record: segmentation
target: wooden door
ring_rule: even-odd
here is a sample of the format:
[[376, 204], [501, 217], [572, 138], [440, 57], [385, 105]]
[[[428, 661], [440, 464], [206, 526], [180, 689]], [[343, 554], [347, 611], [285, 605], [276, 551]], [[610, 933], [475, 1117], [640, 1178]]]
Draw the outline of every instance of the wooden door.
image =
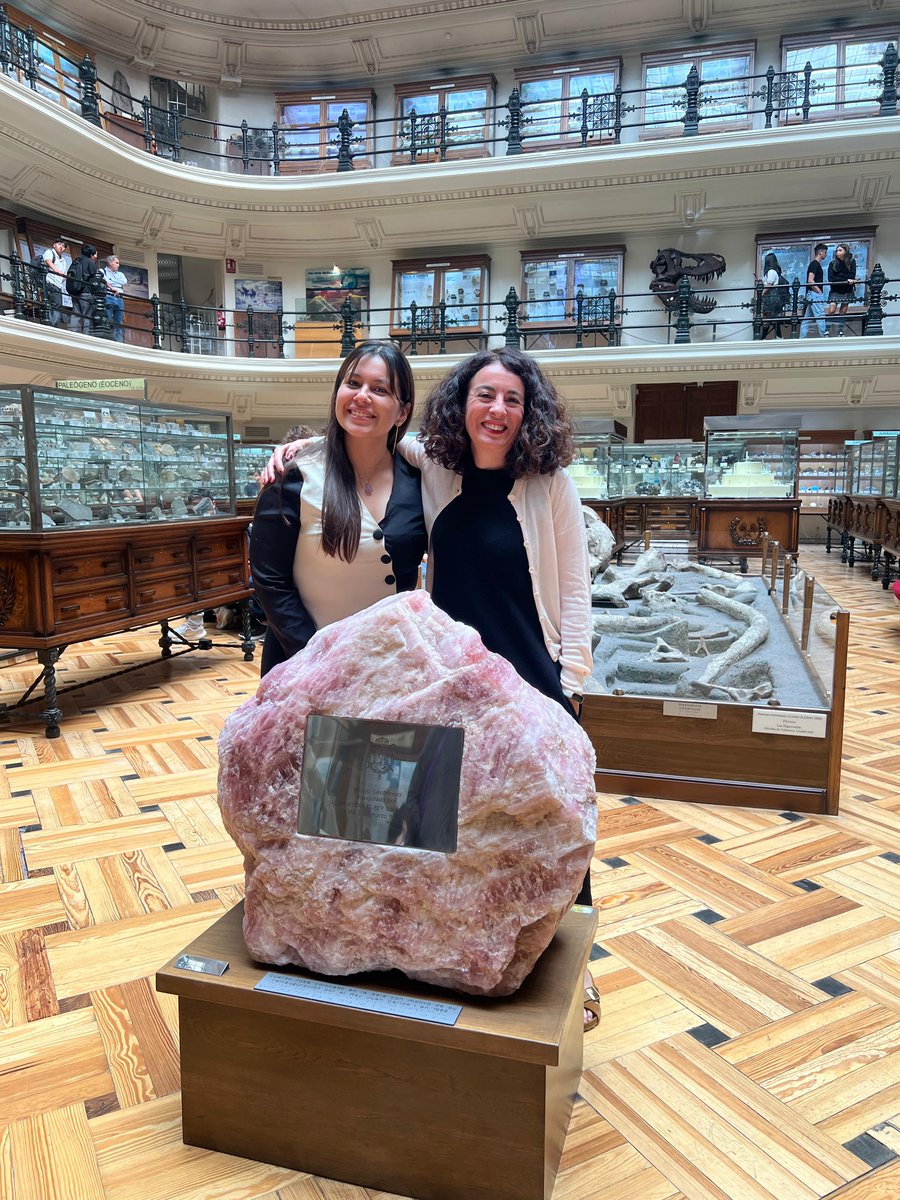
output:
[[641, 385], [637, 387], [635, 406], [635, 443], [675, 438], [697, 441], [703, 441], [703, 418], [712, 415], [734, 415], [737, 410], [738, 385], [735, 380], [705, 384], [675, 384]]

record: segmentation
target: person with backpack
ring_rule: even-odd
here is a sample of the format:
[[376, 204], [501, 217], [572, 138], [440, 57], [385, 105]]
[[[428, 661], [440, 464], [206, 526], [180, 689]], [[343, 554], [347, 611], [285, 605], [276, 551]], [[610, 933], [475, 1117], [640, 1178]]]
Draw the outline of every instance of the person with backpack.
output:
[[72, 298], [74, 309], [72, 323], [72, 331], [93, 334], [94, 285], [99, 272], [97, 264], [98, 251], [96, 247], [89, 243], [84, 243], [80, 255], [70, 267], [66, 277], [66, 290]]
[[761, 302], [761, 307], [764, 323], [761, 330], [761, 340], [765, 339], [772, 330], [776, 338], [782, 338], [782, 327], [781, 322], [789, 295], [789, 284], [787, 278], [783, 275], [781, 266], [775, 254], [770, 252], [766, 254], [763, 266], [763, 288]]
[[60, 235], [55, 238], [51, 247], [35, 255], [31, 261], [33, 274], [40, 277], [44, 292], [44, 298], [47, 304], [49, 324], [53, 327], [66, 327], [68, 323], [64, 309], [63, 292], [67, 272], [67, 268], [63, 255], [67, 248], [67, 241]]

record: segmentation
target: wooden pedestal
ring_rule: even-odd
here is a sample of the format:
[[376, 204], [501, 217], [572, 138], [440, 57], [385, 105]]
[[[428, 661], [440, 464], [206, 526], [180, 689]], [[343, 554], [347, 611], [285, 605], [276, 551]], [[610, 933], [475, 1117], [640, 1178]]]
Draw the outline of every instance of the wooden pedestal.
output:
[[167, 966], [156, 976], [158, 989], [179, 996], [183, 1131], [184, 1142], [422, 1200], [549, 1200], [582, 1067], [582, 975], [597, 921], [593, 910], [577, 909], [567, 914], [555, 938], [520, 991], [507, 1000], [473, 1000], [405, 981], [399, 975], [355, 977], [341, 982], [406, 996], [461, 1002], [464, 1010], [454, 1027], [253, 991], [267, 969], [250, 961], [242, 938], [242, 904], [218, 921], [188, 948], [189, 954], [229, 961], [224, 977], [200, 975]]

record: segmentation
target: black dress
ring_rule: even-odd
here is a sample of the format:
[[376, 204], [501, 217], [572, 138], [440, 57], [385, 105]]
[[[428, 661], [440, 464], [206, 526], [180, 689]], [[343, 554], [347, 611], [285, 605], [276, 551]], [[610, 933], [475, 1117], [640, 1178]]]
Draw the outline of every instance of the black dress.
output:
[[[504, 469], [486, 470], [469, 465], [464, 472], [461, 494], [441, 511], [432, 528], [432, 600], [450, 616], [478, 630], [486, 647], [508, 659], [520, 676], [546, 696], [558, 702], [574, 720], [574, 714], [560, 683], [561, 668], [548, 653], [539, 622], [523, 535], [517, 514], [508, 498], [515, 479]], [[592, 906], [589, 868], [575, 904]]]
[[477, 630], [487, 648], [507, 659], [527, 682], [572, 713], [560, 684], [560, 667], [548, 654], [539, 621], [522, 530], [516, 512], [508, 498], [515, 479], [504, 469], [486, 470], [470, 465], [463, 474], [462, 492], [438, 515], [432, 530], [433, 569], [432, 600], [449, 615]]

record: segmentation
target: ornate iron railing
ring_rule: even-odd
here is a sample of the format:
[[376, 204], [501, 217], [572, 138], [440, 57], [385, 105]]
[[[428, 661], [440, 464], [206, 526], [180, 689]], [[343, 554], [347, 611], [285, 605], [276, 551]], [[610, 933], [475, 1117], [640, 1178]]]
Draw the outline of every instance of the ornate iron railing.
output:
[[[621, 143], [624, 131], [637, 137], [682, 135], [689, 137], [730, 128], [801, 127], [823, 119], [858, 116], [886, 117], [897, 116], [897, 46], [889, 44], [878, 62], [815, 69], [809, 61], [800, 71], [769, 67], [762, 74], [704, 81], [692, 66], [681, 85], [624, 89], [618, 84], [611, 91], [555, 100], [525, 100], [516, 88], [504, 102], [461, 111], [411, 112], [395, 117], [354, 121], [345, 108], [334, 123], [298, 128], [286, 125], [227, 124], [154, 106], [146, 95], [138, 103], [99, 77], [89, 55], [78, 64], [64, 60], [64, 71], [50, 71], [41, 58], [41, 43], [34, 31], [13, 25], [0, 4], [0, 71], [56, 102], [80, 112], [84, 119], [141, 146], [149, 153], [189, 165], [261, 176], [431, 162], [476, 155], [517, 155], [530, 150], [562, 149]], [[318, 140], [318, 154], [294, 144], [299, 131]], [[838, 98], [838, 84], [852, 70], [851, 98]], [[871, 77], [860, 82], [860, 72], [871, 68]]]
[[[445, 303], [361, 310], [348, 299], [330, 318], [311, 320], [307, 312], [215, 309], [165, 301], [154, 295], [148, 300], [129, 299], [125, 309], [125, 340], [135, 345], [190, 354], [263, 358], [344, 356], [366, 337], [392, 338], [411, 356], [466, 352], [499, 343], [534, 351], [645, 345], [649, 350], [662, 344], [728, 340], [737, 342], [800, 337], [807, 317], [806, 333], [811, 333], [816, 322], [806, 308], [806, 287], [796, 278], [786, 286], [783, 308], [775, 312], [765, 303], [763, 281], [696, 292], [686, 275], [667, 292], [577, 294], [553, 300], [555, 316], [550, 320], [535, 301], [523, 300], [512, 285], [502, 300], [483, 304], [481, 319], [473, 324], [471, 306]], [[823, 316], [827, 334], [870, 337], [883, 335], [885, 319], [900, 317], [900, 311], [890, 308], [900, 297], [887, 293], [888, 278], [877, 262], [849, 310]], [[43, 273], [14, 254], [0, 257], [0, 300], [17, 320], [49, 324], [52, 316]], [[100, 280], [92, 293], [94, 333], [107, 339], [111, 333], [105, 307], [105, 287]], [[709, 311], [706, 301], [711, 295], [717, 304]]]

